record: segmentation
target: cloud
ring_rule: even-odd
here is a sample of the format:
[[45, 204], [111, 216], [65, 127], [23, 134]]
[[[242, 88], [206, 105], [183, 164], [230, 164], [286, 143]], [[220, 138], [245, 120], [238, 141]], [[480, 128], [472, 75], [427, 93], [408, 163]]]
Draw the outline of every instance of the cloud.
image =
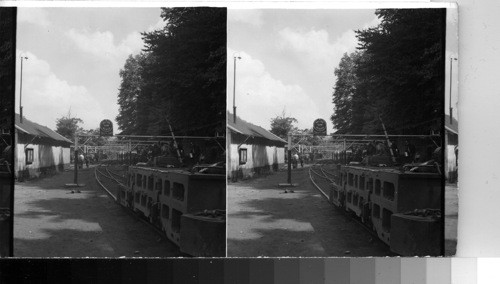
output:
[[357, 40], [353, 30], [349, 30], [341, 34], [338, 38], [331, 40], [327, 31], [323, 30], [316, 30], [312, 29], [308, 31], [290, 29], [289, 27], [279, 31], [279, 37], [281, 41], [278, 43], [278, 47], [283, 50], [291, 51], [297, 54], [297, 58], [302, 58], [302, 61], [309, 66], [315, 66], [319, 69], [324, 70], [325, 66], [337, 66], [342, 56], [346, 52], [350, 52], [354, 51], [357, 44]]
[[250, 9], [248, 10], [228, 10], [228, 22], [238, 22], [248, 24], [254, 26], [259, 27], [263, 25], [262, 12], [263, 11], [259, 10]]
[[50, 21], [48, 20], [48, 16], [47, 11], [41, 8], [18, 8], [17, 19], [18, 23], [27, 23], [37, 25], [39, 25], [43, 27], [46, 27], [51, 25]]
[[[294, 52], [310, 66], [316, 66], [324, 71], [324, 66], [338, 66], [339, 62], [344, 53], [349, 53], [355, 51], [358, 43], [354, 30], [348, 30], [344, 32], [339, 36], [335, 38], [331, 38], [328, 32], [323, 29], [317, 30], [315, 29], [305, 30], [286, 28], [279, 31], [279, 41], [278, 46], [280, 49]], [[363, 25], [361, 29], [365, 29], [369, 27], [374, 27], [380, 23], [380, 19], [375, 16], [371, 21]]]
[[[29, 59], [23, 63], [23, 82], [22, 94], [23, 114], [28, 119], [53, 129], [55, 129], [56, 119], [66, 115], [71, 108], [71, 116], [76, 116], [82, 119], [86, 125], [98, 125], [98, 118], [103, 118], [103, 112], [98, 102], [91, 95], [85, 87], [72, 85], [56, 76], [47, 62], [39, 58], [34, 54], [17, 50], [18, 58], [21, 54]], [[16, 84], [16, 112], [19, 112], [19, 80]], [[20, 74], [20, 68], [18, 64], [16, 74]]]
[[115, 44], [114, 34], [109, 31], [100, 32], [100, 31], [91, 32], [87, 30], [79, 30], [71, 29], [65, 33], [65, 34], [80, 50], [93, 56], [110, 61], [119, 60], [121, 65], [130, 54], [137, 53], [141, 50], [144, 45], [140, 33], [134, 32], [125, 37], [119, 44]]
[[[315, 119], [313, 114], [317, 112], [317, 108], [311, 99], [299, 85], [288, 85], [279, 80], [275, 79], [266, 69], [262, 61], [252, 58], [252, 56], [244, 52], [238, 52], [242, 59], [237, 61], [236, 98], [237, 114], [243, 119], [267, 129], [270, 129], [270, 120], [278, 115], [285, 109], [287, 115], [298, 118], [299, 113], [300, 116], [298, 127], [303, 128], [310, 127], [309, 122]], [[233, 80], [228, 80], [228, 86], [227, 90], [232, 90], [227, 93], [227, 109], [232, 112], [233, 86]], [[233, 50], [228, 50], [230, 66], [228, 66], [228, 78], [233, 78], [233, 72], [232, 59]], [[304, 113], [304, 109], [309, 110]]]
[[[334, 74], [334, 69], [338, 67], [343, 54], [354, 52], [358, 44], [356, 35], [353, 29], [345, 31], [336, 37], [332, 37], [325, 29], [298, 29], [284, 28], [278, 32], [278, 36], [277, 47], [281, 52], [289, 54], [289, 58], [293, 58], [300, 66], [301, 72], [308, 75], [313, 81], [308, 81], [308, 86], [304, 85], [304, 89], [308, 92], [315, 92], [313, 99], [316, 108], [310, 111], [317, 111], [316, 116], [327, 120], [330, 116], [334, 107], [331, 101], [331, 94], [337, 78]], [[371, 21], [364, 24], [362, 29], [378, 25], [380, 21], [376, 16]], [[308, 118], [312, 121], [316, 118]]]

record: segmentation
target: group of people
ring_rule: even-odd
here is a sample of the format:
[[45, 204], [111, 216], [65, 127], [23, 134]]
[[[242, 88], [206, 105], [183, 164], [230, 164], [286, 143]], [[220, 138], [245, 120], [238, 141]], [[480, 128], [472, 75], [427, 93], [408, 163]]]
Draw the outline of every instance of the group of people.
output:
[[301, 167], [304, 167], [304, 157], [303, 155], [299, 155], [296, 151], [292, 156], [292, 164], [293, 168], [297, 168], [299, 163], [300, 163]]
[[406, 163], [414, 163], [421, 162], [432, 158], [436, 147], [428, 146], [425, 151], [421, 151], [419, 152], [414, 144], [407, 140], [404, 141], [403, 147], [400, 148], [395, 141], [390, 141], [389, 144], [385, 141], [374, 140], [362, 145], [355, 145], [351, 146], [345, 154], [347, 160], [361, 161], [368, 156], [392, 156]]
[[82, 169], [85, 162], [86, 167], [87, 168], [89, 168], [90, 159], [89, 154], [83, 155], [85, 154], [81, 153], [78, 156], [78, 166], [81, 170]]
[[184, 144], [180, 142], [176, 144], [171, 141], [169, 142], [160, 142], [150, 145], [138, 148], [137, 161], [133, 161], [134, 163], [141, 162], [151, 162], [158, 157], [170, 157], [181, 158], [183, 166], [192, 166], [198, 164], [202, 164], [213, 163], [225, 160], [221, 155], [223, 155], [218, 147], [213, 145], [201, 145], [191, 142]]

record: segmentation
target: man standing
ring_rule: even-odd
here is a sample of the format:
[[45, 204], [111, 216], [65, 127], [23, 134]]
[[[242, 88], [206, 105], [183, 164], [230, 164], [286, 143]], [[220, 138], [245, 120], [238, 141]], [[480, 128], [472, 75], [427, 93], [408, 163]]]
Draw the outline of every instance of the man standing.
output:
[[84, 155], [82, 154], [81, 153], [78, 157], [79, 167], [81, 170], [83, 167], [84, 159]]
[[299, 157], [297, 153], [294, 153], [293, 158], [293, 168], [297, 168]]

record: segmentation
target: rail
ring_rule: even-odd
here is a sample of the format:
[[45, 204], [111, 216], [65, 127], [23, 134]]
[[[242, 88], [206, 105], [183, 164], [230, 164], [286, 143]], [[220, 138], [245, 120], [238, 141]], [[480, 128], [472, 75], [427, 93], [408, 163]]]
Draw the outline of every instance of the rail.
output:
[[[95, 169], [94, 174], [95, 172], [95, 178], [97, 182], [106, 193], [111, 196], [116, 203], [118, 203], [117, 197], [110, 191], [98, 177], [98, 173], [104, 177], [105, 177], [112, 180], [119, 185], [126, 186], [120, 182], [116, 179], [111, 176], [111, 173], [107, 167], [105, 167], [105, 170], [110, 174], [108, 175], [107, 175], [98, 168], [103, 166], [96, 166]], [[155, 231], [162, 239], [166, 239], [164, 233], [152, 224], [148, 222], [136, 214], [135, 213], [131, 208], [126, 208], [128, 207], [121, 206], [121, 207], [125, 208], [127, 213], [143, 223], [147, 225]]]
[[[313, 174], [321, 178], [325, 179], [329, 182], [334, 186], [338, 186], [336, 182], [328, 177], [327, 175], [336, 175], [329, 172], [323, 168], [321, 164], [317, 163], [309, 168], [309, 176], [310, 180], [317, 190], [330, 202], [330, 196], [319, 186], [317, 182], [315, 182], [313, 178]], [[340, 210], [347, 217], [351, 218], [354, 222], [358, 224], [369, 233], [375, 239], [380, 240], [376, 232], [374, 231], [355, 217], [350, 214], [346, 211], [336, 206], [333, 207]], [[319, 167], [320, 172], [312, 169], [315, 167]]]

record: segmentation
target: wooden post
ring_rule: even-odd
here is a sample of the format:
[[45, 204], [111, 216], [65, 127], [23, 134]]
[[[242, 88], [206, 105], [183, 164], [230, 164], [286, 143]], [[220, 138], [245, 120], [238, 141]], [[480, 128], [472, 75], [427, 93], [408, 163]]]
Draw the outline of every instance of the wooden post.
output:
[[346, 138], [344, 138], [343, 143], [343, 158], [344, 164], [347, 164], [347, 159], [346, 144]]
[[74, 153], [74, 184], [78, 185], [78, 136], [76, 132], [75, 132]]
[[288, 177], [287, 181], [290, 185], [291, 183], [291, 133], [288, 133], [288, 166]]
[[392, 149], [392, 145], [391, 141], [390, 141], [386, 130], [385, 125], [382, 120], [380, 115], [379, 114], [379, 119], [381, 122], [386, 139], [389, 149], [391, 156], [393, 162], [396, 163], [396, 159], [394, 153]]
[[181, 165], [183, 164], [183, 160], [175, 138], [174, 133], [171, 126], [169, 122], [167, 121], [169, 127], [169, 131], [170, 130], [174, 145], [175, 148], [178, 156], [178, 159]]
[[129, 160], [129, 165], [132, 165], [132, 160], [131, 156], [132, 152], [131, 154], [132, 150], [131, 143], [129, 140], [128, 144]]

